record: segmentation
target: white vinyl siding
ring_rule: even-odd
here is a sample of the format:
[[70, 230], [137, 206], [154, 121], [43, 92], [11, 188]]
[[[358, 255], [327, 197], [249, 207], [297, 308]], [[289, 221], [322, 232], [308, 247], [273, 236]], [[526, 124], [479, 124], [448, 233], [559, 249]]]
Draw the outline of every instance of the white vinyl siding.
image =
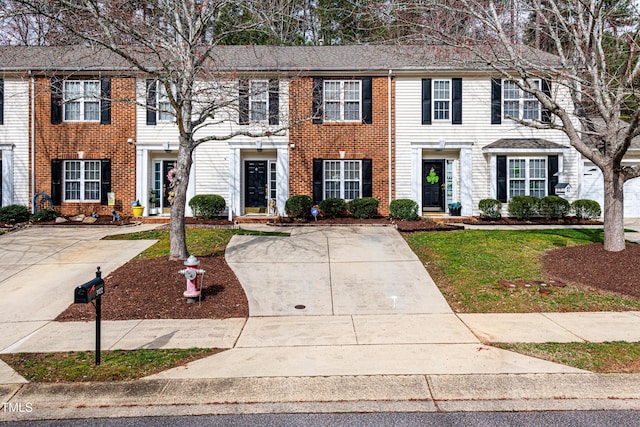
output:
[[80, 81], [64, 80], [63, 95], [64, 121], [100, 121], [100, 81], [96, 80]]
[[[2, 178], [4, 184], [3, 188], [4, 198], [10, 198], [10, 204], [16, 204], [28, 206], [33, 195], [29, 187], [29, 109], [29, 79], [4, 77], [4, 124], [0, 126], [0, 145], [4, 153], [13, 157], [11, 170], [7, 169], [8, 163], [3, 165], [5, 169]], [[10, 187], [13, 183], [13, 194], [9, 193]]]
[[[472, 201], [464, 204], [471, 208], [474, 215], [479, 215], [478, 204], [481, 199], [495, 197], [496, 191], [495, 163], [492, 170], [491, 163], [496, 157], [483, 152], [484, 147], [502, 138], [541, 138], [569, 147], [569, 140], [563, 133], [553, 130], [537, 130], [525, 127], [511, 120], [504, 120], [501, 125], [491, 125], [491, 77], [486, 75], [464, 75], [462, 80], [464, 121], [462, 125], [452, 125], [450, 121], [435, 121], [427, 133], [421, 121], [421, 110], [422, 78], [439, 79], [428, 74], [420, 76], [398, 76], [395, 81], [395, 133], [394, 166], [395, 198], [411, 198], [421, 204], [421, 158], [442, 158], [457, 159], [462, 151], [454, 147], [461, 142], [471, 144], [472, 162], [468, 168], [458, 161], [460, 167], [454, 170], [454, 201], [461, 201], [460, 197], [470, 188]], [[563, 180], [578, 189], [578, 170], [579, 154], [572, 148], [561, 152], [535, 153], [518, 153], [513, 157], [560, 155], [559, 170], [564, 173]], [[572, 111], [571, 99], [567, 90], [560, 85], [553, 85], [553, 95], [562, 107]], [[470, 172], [472, 179], [463, 181], [461, 177]], [[578, 198], [578, 191], [569, 196], [573, 199]], [[440, 148], [440, 142], [444, 142], [444, 147]], [[507, 152], [499, 154], [512, 155]], [[429, 149], [421, 147], [435, 147]]]

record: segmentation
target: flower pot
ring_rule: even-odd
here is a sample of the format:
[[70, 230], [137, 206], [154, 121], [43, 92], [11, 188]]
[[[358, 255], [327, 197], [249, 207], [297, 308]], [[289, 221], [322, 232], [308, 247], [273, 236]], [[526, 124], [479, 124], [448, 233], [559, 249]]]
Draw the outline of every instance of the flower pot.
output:
[[139, 217], [143, 215], [144, 210], [144, 206], [132, 206], [133, 217], [134, 216]]
[[452, 216], [461, 216], [461, 207], [457, 207], [455, 208], [451, 208], [449, 209], [451, 217]]

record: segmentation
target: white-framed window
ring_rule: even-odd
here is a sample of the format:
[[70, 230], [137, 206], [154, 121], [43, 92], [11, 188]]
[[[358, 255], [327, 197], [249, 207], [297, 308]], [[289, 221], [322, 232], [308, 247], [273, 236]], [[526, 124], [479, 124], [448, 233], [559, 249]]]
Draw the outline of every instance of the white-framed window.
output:
[[323, 95], [324, 105], [324, 117], [325, 121], [361, 121], [361, 80], [326, 80], [324, 83], [324, 91]]
[[362, 193], [362, 162], [359, 160], [325, 160], [323, 169], [324, 173], [324, 198], [341, 198], [347, 201], [360, 197]]
[[451, 80], [433, 80], [433, 116], [434, 120], [450, 120], [451, 92]]
[[508, 175], [507, 173], [508, 183], [509, 199], [515, 196], [521, 196], [526, 195], [542, 197], [546, 196], [547, 188], [547, 158], [508, 158]]
[[[504, 80], [503, 85], [503, 112], [504, 118], [513, 118], [527, 120], [541, 120], [541, 106], [539, 101], [532, 94], [522, 91], [517, 85], [515, 81]], [[541, 80], [532, 80], [537, 89], [540, 89]]]
[[64, 121], [100, 121], [100, 80], [65, 80], [63, 84], [63, 95]]
[[165, 85], [158, 81], [157, 86], [157, 94], [158, 116], [158, 121], [167, 122], [171, 122], [175, 120], [175, 112], [173, 107], [170, 102]]
[[63, 173], [64, 181], [64, 201], [82, 201], [99, 202], [101, 198], [100, 191], [100, 180], [101, 162], [94, 160], [70, 160], [64, 162], [64, 169]]
[[253, 80], [250, 82], [249, 95], [249, 119], [253, 122], [262, 122], [268, 120], [269, 84], [269, 80]]

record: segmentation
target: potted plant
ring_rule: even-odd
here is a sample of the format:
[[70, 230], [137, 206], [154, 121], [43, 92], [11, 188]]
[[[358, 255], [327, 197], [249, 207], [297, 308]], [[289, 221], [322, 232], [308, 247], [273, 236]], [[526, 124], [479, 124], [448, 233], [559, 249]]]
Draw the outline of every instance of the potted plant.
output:
[[447, 206], [449, 207], [449, 212], [451, 216], [461, 216], [461, 209], [462, 207], [460, 202], [453, 202], [455, 203], [451, 203]]
[[134, 216], [139, 217], [143, 215], [144, 210], [144, 206], [140, 204], [139, 200], [135, 200], [131, 205], [132, 207], [132, 211]]

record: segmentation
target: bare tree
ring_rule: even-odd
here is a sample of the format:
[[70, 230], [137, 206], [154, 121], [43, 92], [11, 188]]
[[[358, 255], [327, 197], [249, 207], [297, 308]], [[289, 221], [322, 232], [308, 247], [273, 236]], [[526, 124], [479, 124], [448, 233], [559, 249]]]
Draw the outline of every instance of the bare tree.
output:
[[223, 20], [230, 10], [241, 6], [252, 7], [251, 3], [233, 0], [153, 0], [136, 2], [120, 0], [16, 0], [36, 16], [46, 17], [87, 43], [110, 50], [123, 58], [148, 78], [154, 78], [166, 93], [169, 103], [164, 112], [174, 115], [179, 137], [176, 172], [173, 181], [174, 195], [170, 223], [170, 259], [184, 259], [188, 257], [185, 234], [185, 206], [193, 153], [197, 146], [208, 141], [227, 140], [240, 135], [255, 137], [265, 136], [278, 130], [245, 126], [228, 126], [226, 134], [203, 132], [206, 127], [225, 122], [239, 121], [232, 111], [238, 109], [239, 95], [238, 86], [224, 82], [238, 81], [238, 76], [216, 57], [216, 48], [234, 35], [257, 28], [261, 24], [255, 20], [229, 25]]
[[[418, 41], [451, 45], [467, 51], [476, 59], [481, 59], [505, 79], [513, 80], [523, 91], [534, 96], [554, 118], [549, 122], [514, 119], [524, 126], [540, 129], [555, 129], [564, 133], [576, 150], [602, 170], [604, 181], [604, 248], [609, 251], [625, 250], [624, 227], [624, 203], [623, 186], [626, 181], [640, 176], [640, 165], [626, 166], [621, 163], [633, 138], [640, 134], [640, 112], [637, 108], [637, 85], [640, 72], [640, 40], [638, 36], [639, 12], [635, 4], [627, 0], [512, 0], [504, 1], [482, 0], [433, 0], [417, 2], [391, 1], [390, 11], [412, 10], [412, 43]], [[550, 80], [556, 89], [565, 87], [571, 98], [570, 109], [534, 83], [539, 78]], [[527, 31], [545, 44], [557, 56], [553, 58], [524, 44]], [[442, 27], [436, 13], [462, 18], [464, 25]], [[397, 12], [392, 19], [402, 18]]]

